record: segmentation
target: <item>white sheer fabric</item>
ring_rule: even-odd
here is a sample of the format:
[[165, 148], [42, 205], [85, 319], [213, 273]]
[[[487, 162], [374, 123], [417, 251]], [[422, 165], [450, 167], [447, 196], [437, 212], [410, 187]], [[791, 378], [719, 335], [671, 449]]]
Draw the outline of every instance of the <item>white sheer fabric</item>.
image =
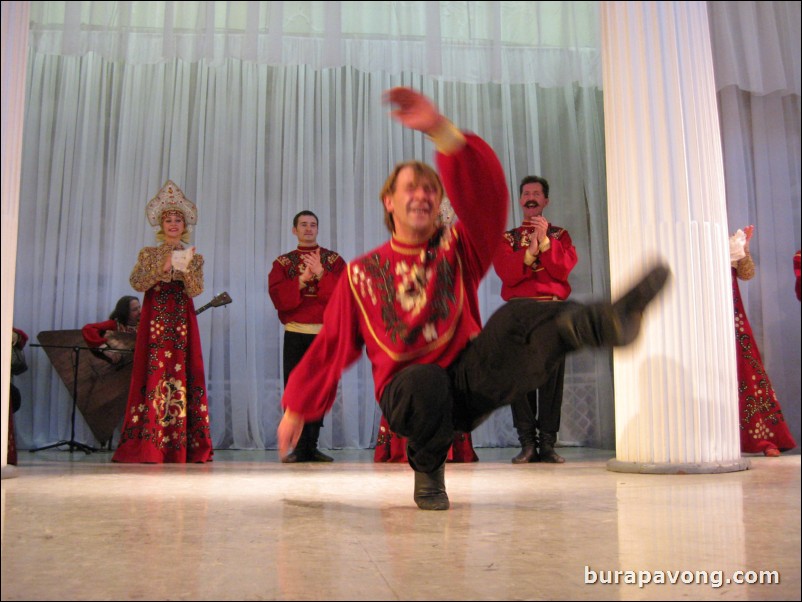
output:
[[476, 83], [496, 82], [515, 83], [536, 82], [545, 87], [565, 86], [577, 81], [588, 87], [600, 87], [598, 18], [596, 2], [322, 2], [32, 2], [32, 47], [43, 54], [82, 55], [92, 51], [112, 60], [136, 65], [177, 58], [190, 63], [203, 61], [215, 65], [231, 59], [278, 65], [303, 65], [318, 69], [346, 65], [365, 72], [381, 72], [396, 75], [409, 71], [448, 80]]
[[800, 401], [802, 394], [799, 372], [802, 343], [800, 335], [800, 306], [794, 294], [793, 253], [801, 247], [800, 150], [800, 72], [802, 4], [795, 2], [709, 2], [708, 8], [716, 73], [730, 232], [754, 223], [755, 231], [750, 247], [756, 266], [756, 276], [747, 283], [740, 284], [747, 312], [767, 370], [792, 433], [799, 444], [802, 439], [800, 428]]
[[[553, 184], [549, 218], [571, 230], [582, 259], [572, 279], [577, 298], [604, 295], [607, 288], [602, 117], [595, 3], [150, 3], [89, 3], [34, 3], [24, 158], [16, 319], [31, 332], [75, 327], [107, 316], [117, 297], [131, 292], [127, 280], [137, 249], [154, 241], [143, 217], [144, 204], [168, 177], [176, 181], [200, 208], [195, 243], [206, 258], [206, 292], [199, 301], [226, 289], [235, 303], [201, 316], [214, 442], [220, 448], [273, 448], [280, 411], [282, 330], [265, 290], [272, 259], [295, 246], [290, 223], [295, 212], [308, 207], [320, 216], [320, 243], [350, 259], [386, 240], [377, 193], [394, 163], [414, 157], [429, 161], [433, 150], [424, 138], [392, 124], [380, 99], [382, 91], [394, 85], [411, 85], [428, 93], [459, 126], [479, 132], [496, 148], [508, 172], [511, 191], [525, 174], [545, 174]], [[609, 355], [573, 357], [566, 389], [568, 418], [562, 435], [572, 441], [600, 445], [613, 439], [600, 430], [599, 413], [612, 413]], [[370, 447], [374, 442], [379, 417], [369, 367], [364, 359], [342, 377], [342, 391], [321, 435], [323, 447]], [[69, 424], [70, 397], [42, 354], [37, 356], [26, 399], [35, 399], [18, 416], [20, 447], [44, 444], [63, 436]], [[477, 446], [515, 444], [508, 410], [500, 413], [474, 434]], [[500, 304], [498, 279], [491, 273], [480, 293], [485, 318]], [[92, 438], [78, 418], [78, 438]], [[522, 217], [514, 201], [510, 227]], [[574, 48], [560, 48], [560, 39], [573, 40]], [[521, 27], [528, 19], [539, 27]]]

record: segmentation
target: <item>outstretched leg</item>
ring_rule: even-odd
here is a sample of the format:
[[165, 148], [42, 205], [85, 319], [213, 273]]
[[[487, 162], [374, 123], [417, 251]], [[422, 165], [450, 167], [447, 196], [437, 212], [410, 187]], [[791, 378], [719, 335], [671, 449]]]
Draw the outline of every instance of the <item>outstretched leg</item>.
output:
[[481, 334], [468, 346], [460, 357], [449, 369], [454, 387], [454, 417], [456, 428], [467, 432], [474, 429], [496, 409], [524, 397], [527, 392], [538, 388], [547, 382], [550, 374], [567, 353], [589, 346], [596, 347], [622, 346], [632, 343], [639, 334], [644, 310], [663, 288], [670, 277], [670, 270], [664, 264], [652, 269], [634, 286], [614, 303], [581, 304], [568, 301], [560, 304], [546, 304], [528, 299], [512, 300], [500, 308], [488, 321]]
[[598, 347], [609, 346], [623, 346], [634, 342], [640, 331], [643, 313], [645, 309], [664, 287], [671, 275], [670, 269], [665, 265], [658, 265], [650, 270], [642, 279], [613, 304], [605, 303], [597, 303], [584, 306], [576, 306], [561, 315], [558, 320], [562, 338], [573, 350], [588, 346]]

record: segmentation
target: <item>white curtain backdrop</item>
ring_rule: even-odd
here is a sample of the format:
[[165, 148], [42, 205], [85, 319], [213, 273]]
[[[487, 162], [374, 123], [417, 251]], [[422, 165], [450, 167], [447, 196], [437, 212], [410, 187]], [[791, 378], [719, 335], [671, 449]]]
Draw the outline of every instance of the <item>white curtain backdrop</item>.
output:
[[[581, 260], [572, 278], [576, 298], [607, 295], [606, 217], [597, 9], [596, 3], [404, 2], [366, 3], [350, 2], [38, 2], [32, 3], [15, 323], [34, 336], [42, 330], [69, 329], [107, 317], [119, 295], [132, 293], [127, 279], [139, 248], [154, 242], [144, 217], [144, 205], [168, 178], [174, 180], [198, 206], [200, 219], [193, 241], [206, 258], [206, 290], [197, 304], [226, 289], [234, 303], [199, 316], [205, 356], [214, 442], [217, 448], [273, 448], [280, 412], [282, 330], [266, 291], [267, 274], [276, 256], [295, 247], [291, 217], [304, 208], [320, 216], [320, 242], [348, 260], [386, 240], [378, 191], [394, 163], [412, 158], [431, 160], [432, 148], [423, 137], [393, 125], [380, 101], [383, 89], [406, 84], [428, 93], [459, 126], [478, 132], [495, 147], [507, 171], [511, 191], [525, 174], [543, 174], [553, 183], [549, 218], [572, 232]], [[609, 354], [577, 356], [569, 366], [562, 439], [581, 444], [609, 445], [612, 402]], [[69, 434], [71, 399], [42, 350], [31, 349], [31, 375], [19, 378], [26, 404], [16, 417], [19, 445], [23, 448], [47, 444]], [[324, 447], [360, 448], [374, 446], [379, 417], [369, 366], [364, 358], [342, 378], [342, 390], [320, 438]], [[517, 444], [508, 409], [474, 433], [477, 446]], [[500, 304], [498, 279], [492, 273], [481, 288], [484, 318]], [[78, 416], [77, 439], [94, 442], [89, 430]], [[520, 220], [515, 193], [510, 227]]]
[[[552, 186], [548, 218], [570, 230], [581, 259], [571, 278], [576, 300], [609, 296], [601, 77], [597, 2], [32, 2], [20, 208], [14, 323], [34, 338], [42, 330], [72, 329], [107, 317], [118, 297], [132, 292], [127, 279], [140, 247], [154, 243], [143, 208], [167, 178], [173, 179], [199, 207], [194, 242], [206, 258], [206, 292], [195, 301], [199, 305], [226, 289], [235, 302], [199, 315], [216, 448], [273, 449], [280, 412], [282, 330], [266, 291], [267, 275], [274, 257], [295, 247], [291, 217], [303, 208], [320, 216], [320, 243], [350, 259], [387, 239], [377, 192], [394, 163], [412, 158], [431, 161], [432, 148], [423, 137], [392, 124], [380, 99], [383, 89], [408, 84], [431, 96], [454, 122], [487, 138], [506, 169], [512, 194], [510, 228], [520, 220], [516, 183], [533, 172], [548, 178]], [[613, 409], [610, 354], [582, 353], [568, 360], [561, 441], [612, 448]], [[72, 400], [41, 349], [28, 349], [30, 371], [14, 380], [23, 394], [23, 407], [15, 416], [18, 447], [25, 449], [69, 438]], [[364, 358], [343, 376], [342, 390], [320, 436], [323, 447], [364, 448], [374, 445], [379, 416], [368, 364]], [[797, 8], [796, 92], [787, 100], [796, 119], [796, 146], [789, 140], [787, 179], [796, 177], [784, 241], [757, 223], [756, 244], [799, 247], [799, 41]], [[476, 446], [517, 445], [508, 408], [473, 433]], [[479, 291], [484, 319], [500, 304], [499, 283], [492, 270]], [[782, 286], [786, 272], [778, 270], [749, 285], [749, 299], [760, 298], [760, 284]], [[95, 442], [79, 414], [75, 439]], [[760, 340], [772, 379], [772, 340]], [[759, 246], [758, 275], [765, 269], [765, 250]], [[759, 318], [751, 305], [748, 311], [760, 338]], [[788, 33], [779, 29], [780, 47], [787, 48]], [[784, 408], [799, 402], [798, 379], [795, 401], [782, 399]]]

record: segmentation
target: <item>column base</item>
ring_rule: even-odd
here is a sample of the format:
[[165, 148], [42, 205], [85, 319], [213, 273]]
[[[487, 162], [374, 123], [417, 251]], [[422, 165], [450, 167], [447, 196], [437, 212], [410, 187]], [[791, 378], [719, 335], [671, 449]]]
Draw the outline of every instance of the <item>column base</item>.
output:
[[3, 465], [0, 474], [0, 479], [4, 480], [10, 478], [14, 478], [18, 476], [19, 468], [14, 465], [8, 464], [4, 466]]
[[615, 472], [647, 474], [673, 474], [677, 475], [688, 474], [710, 474], [734, 472], [748, 470], [751, 466], [750, 460], [745, 458], [721, 462], [691, 463], [655, 463], [622, 461], [617, 459], [612, 459], [607, 462], [607, 470]]

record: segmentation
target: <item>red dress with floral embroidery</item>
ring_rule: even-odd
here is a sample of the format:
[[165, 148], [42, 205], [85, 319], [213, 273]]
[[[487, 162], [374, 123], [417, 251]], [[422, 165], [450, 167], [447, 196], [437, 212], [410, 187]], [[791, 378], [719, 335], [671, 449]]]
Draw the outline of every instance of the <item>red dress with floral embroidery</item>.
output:
[[[187, 291], [195, 295], [202, 291], [202, 256], [195, 255], [186, 274], [158, 281], [145, 292], [135, 348], [132, 378], [121, 441], [113, 457], [114, 462], [153, 463], [191, 463], [211, 461], [213, 454], [201, 342], [192, 298]], [[153, 279], [166, 254], [171, 249], [163, 247], [143, 249], [131, 279], [135, 290], [135, 273], [147, 282]]]
[[747, 453], [764, 453], [766, 449], [776, 448], [782, 451], [793, 449], [796, 445], [787, 425], [775, 393], [765, 369], [747, 317], [744, 308], [739, 288], [736, 268], [732, 267], [732, 274], [736, 340], [736, 345], [741, 451]]
[[[374, 462], [404, 463], [408, 462], [406, 451], [407, 439], [393, 432], [390, 428], [386, 418], [382, 415], [377, 438], [377, 443], [374, 453]], [[455, 431], [452, 445], [449, 450], [446, 462], [464, 463], [477, 462], [479, 459], [472, 445], [471, 434]]]

